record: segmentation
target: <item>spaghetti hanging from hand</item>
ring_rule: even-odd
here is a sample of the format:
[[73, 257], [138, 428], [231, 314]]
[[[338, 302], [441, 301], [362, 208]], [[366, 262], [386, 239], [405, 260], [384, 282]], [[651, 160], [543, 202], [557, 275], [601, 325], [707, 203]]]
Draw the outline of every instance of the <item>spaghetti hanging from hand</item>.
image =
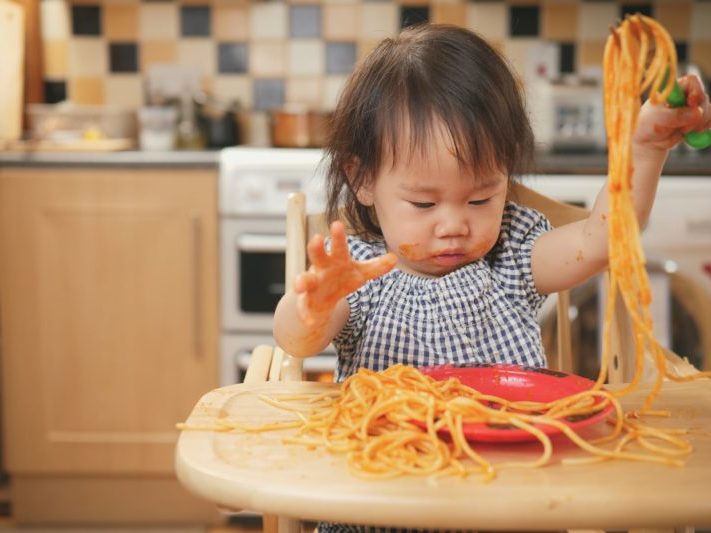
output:
[[616, 28], [612, 28], [603, 54], [605, 123], [608, 141], [608, 187], [609, 209], [608, 219], [609, 273], [609, 288], [603, 334], [602, 364], [596, 387], [600, 388], [606, 380], [611, 357], [611, 327], [615, 311], [615, 300], [620, 294], [630, 318], [635, 349], [635, 367], [633, 379], [625, 388], [615, 392], [618, 397], [636, 389], [642, 378], [646, 348], [651, 354], [657, 371], [654, 385], [641, 410], [648, 411], [659, 392], [665, 377], [677, 381], [683, 381], [711, 375], [711, 371], [684, 376], [678, 376], [668, 370], [663, 348], [654, 336], [650, 308], [652, 297], [632, 194], [632, 138], [640, 108], [640, 99], [648, 91], [651, 103], [664, 105], [673, 88], [677, 73], [677, 59], [674, 44], [668, 32], [652, 18], [637, 14], [628, 17]]

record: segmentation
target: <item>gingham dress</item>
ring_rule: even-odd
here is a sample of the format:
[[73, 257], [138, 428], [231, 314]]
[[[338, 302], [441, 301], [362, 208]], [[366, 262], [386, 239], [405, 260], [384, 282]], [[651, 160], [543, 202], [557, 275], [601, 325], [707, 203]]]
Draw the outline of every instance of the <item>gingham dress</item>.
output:
[[[537, 367], [546, 366], [537, 316], [545, 297], [536, 290], [532, 277], [531, 258], [533, 244], [537, 237], [552, 228], [545, 216], [533, 209], [507, 202], [504, 209], [499, 240], [487, 256], [442, 277], [425, 278], [395, 269], [381, 277], [370, 281], [347, 297], [350, 308], [350, 315], [343, 329], [333, 341], [338, 353], [336, 380], [342, 381], [362, 367], [378, 371], [398, 363], [414, 366], [425, 366], [438, 364], [511, 363]], [[384, 241], [368, 242], [348, 236], [348, 243], [351, 254], [356, 260], [366, 260], [386, 254]], [[401, 532], [406, 530], [328, 523], [319, 523], [319, 533], [364, 532]]]

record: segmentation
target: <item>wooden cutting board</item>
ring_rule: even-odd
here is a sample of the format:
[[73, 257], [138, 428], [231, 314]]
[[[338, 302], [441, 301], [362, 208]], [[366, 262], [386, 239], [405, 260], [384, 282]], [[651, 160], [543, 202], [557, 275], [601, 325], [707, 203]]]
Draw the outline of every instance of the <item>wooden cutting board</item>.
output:
[[20, 139], [22, 132], [22, 120], [24, 73], [24, 12], [23, 7], [8, 0], [0, 0], [0, 52], [0, 95], [0, 109], [2, 109], [2, 120], [0, 120], [0, 139], [11, 140]]
[[[473, 528], [519, 530], [582, 528], [627, 529], [631, 527], [669, 527], [683, 525], [711, 526], [711, 501], [706, 493], [711, 475], [711, 381], [703, 380], [688, 383], [665, 383], [654, 408], [671, 410], [672, 418], [649, 422], [655, 425], [685, 428], [695, 449], [684, 468], [619, 460], [590, 465], [563, 466], [560, 459], [587, 455], [564, 437], [555, 439], [552, 463], [543, 468], [502, 470], [496, 480], [485, 485], [475, 476], [466, 479], [444, 478], [435, 483], [413, 476], [377, 481], [360, 479], [349, 473], [344, 456], [282, 443], [282, 438], [295, 430], [284, 430], [261, 433], [184, 431], [179, 440], [176, 455], [176, 471], [183, 485], [196, 494], [228, 508], [252, 510], [307, 519], [413, 527], [464, 529]], [[206, 427], [223, 417], [252, 426], [292, 419], [294, 415], [266, 404], [259, 398], [296, 394], [313, 394], [332, 389], [334, 385], [300, 382], [231, 385], [209, 393], [198, 402], [187, 423]], [[542, 451], [535, 442], [510, 445], [481, 445], [476, 448], [492, 461], [533, 459]], [[650, 388], [646, 385], [621, 400], [626, 410], [638, 409]], [[605, 429], [603, 423], [587, 436]]]

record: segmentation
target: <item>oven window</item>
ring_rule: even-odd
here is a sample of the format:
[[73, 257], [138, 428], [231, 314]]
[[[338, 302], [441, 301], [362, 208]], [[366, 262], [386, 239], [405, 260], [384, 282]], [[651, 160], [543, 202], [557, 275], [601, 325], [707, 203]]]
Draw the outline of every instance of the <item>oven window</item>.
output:
[[240, 291], [240, 307], [243, 312], [253, 312], [272, 313], [285, 290], [285, 254], [281, 252], [251, 252], [241, 251], [239, 255], [240, 275], [239, 283]]

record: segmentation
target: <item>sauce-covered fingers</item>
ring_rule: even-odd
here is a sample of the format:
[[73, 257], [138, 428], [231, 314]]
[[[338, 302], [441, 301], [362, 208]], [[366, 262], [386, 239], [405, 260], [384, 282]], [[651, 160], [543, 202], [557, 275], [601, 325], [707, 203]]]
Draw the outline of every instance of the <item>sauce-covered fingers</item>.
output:
[[383, 275], [393, 269], [397, 263], [397, 256], [393, 253], [389, 253], [382, 256], [362, 262], [358, 263], [358, 267], [362, 274], [367, 279], [372, 279]]
[[696, 75], [686, 75], [679, 79], [679, 84], [686, 94], [686, 105], [690, 107], [695, 107], [699, 106], [704, 102], [705, 96], [705, 92], [701, 80]]
[[324, 237], [318, 233], [308, 242], [307, 249], [307, 253], [311, 264], [319, 268], [324, 267], [327, 263], [327, 255], [324, 244]]
[[331, 247], [331, 255], [335, 257], [348, 257], [349, 254], [344, 224], [339, 221], [335, 221], [330, 225]]
[[317, 286], [318, 283], [316, 273], [308, 271], [301, 274], [295, 279], [294, 284], [294, 291], [298, 293], [313, 291]]

